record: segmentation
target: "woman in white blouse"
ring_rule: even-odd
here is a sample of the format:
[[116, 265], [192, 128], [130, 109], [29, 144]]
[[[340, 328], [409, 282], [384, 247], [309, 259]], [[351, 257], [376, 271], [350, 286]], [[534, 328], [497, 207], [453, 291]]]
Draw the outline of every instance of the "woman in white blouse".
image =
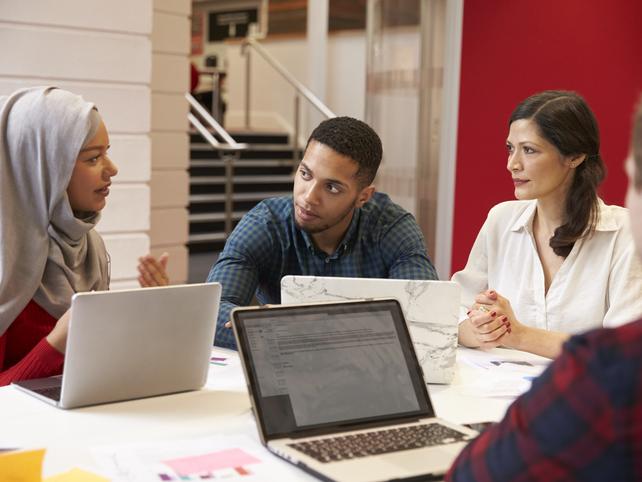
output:
[[462, 286], [462, 321], [459, 328], [459, 342], [465, 346], [488, 348], [502, 345], [554, 358], [570, 334], [604, 326], [616, 326], [635, 319], [642, 310], [642, 265], [635, 256], [626, 208], [607, 206], [597, 197], [597, 187], [604, 177], [605, 169], [599, 151], [599, 135], [596, 119], [583, 98], [573, 92], [545, 91], [530, 97], [519, 104], [511, 116], [507, 141], [508, 161], [507, 168], [514, 184], [516, 201], [504, 202], [492, 208], [473, 246], [466, 267], [452, 278]]

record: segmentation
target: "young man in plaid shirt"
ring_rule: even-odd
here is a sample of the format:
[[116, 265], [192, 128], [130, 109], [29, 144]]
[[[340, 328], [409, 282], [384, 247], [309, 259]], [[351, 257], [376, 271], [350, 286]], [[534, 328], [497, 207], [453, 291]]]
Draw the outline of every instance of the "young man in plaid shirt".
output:
[[437, 279], [437, 274], [427, 254], [422, 233], [412, 215], [391, 201], [387, 195], [375, 192], [373, 182], [382, 157], [381, 141], [375, 131], [361, 121], [346, 116], [325, 120], [312, 132], [303, 158], [296, 171], [292, 195], [264, 200], [246, 214], [233, 231], [207, 280], [221, 282], [223, 289], [215, 340], [217, 346], [235, 348], [233, 332], [225, 326], [232, 308], [250, 304], [254, 295], [261, 304], [280, 303], [280, 279], [286, 275], [301, 275], [409, 279]]
[[[481, 481], [584, 480], [607, 481], [642, 480], [642, 319], [614, 329], [599, 329], [571, 338], [564, 346], [563, 352], [533, 384], [532, 388], [513, 403], [502, 421], [490, 427], [464, 449], [447, 475], [448, 481]], [[626, 162], [629, 184], [626, 203], [629, 208], [633, 235], [638, 255], [642, 256], [642, 98], [634, 118], [631, 153]]]

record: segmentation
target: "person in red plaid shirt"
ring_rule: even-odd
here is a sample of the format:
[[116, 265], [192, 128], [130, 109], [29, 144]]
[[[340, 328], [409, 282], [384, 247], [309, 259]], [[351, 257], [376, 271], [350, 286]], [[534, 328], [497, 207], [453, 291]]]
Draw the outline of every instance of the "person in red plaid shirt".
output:
[[[642, 319], [614, 329], [599, 329], [573, 337], [565, 344], [562, 353], [533, 384], [532, 388], [513, 403], [502, 421], [491, 426], [465, 448], [454, 463], [446, 477], [448, 481], [574, 480], [617, 481], [642, 480]], [[642, 98], [634, 116], [631, 151], [625, 165], [629, 181], [626, 203], [629, 212], [637, 253], [642, 257]]]

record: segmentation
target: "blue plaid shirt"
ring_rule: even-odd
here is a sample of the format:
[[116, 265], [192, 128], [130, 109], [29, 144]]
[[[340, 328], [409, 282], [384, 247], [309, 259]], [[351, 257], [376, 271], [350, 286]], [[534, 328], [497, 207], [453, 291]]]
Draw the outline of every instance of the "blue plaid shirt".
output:
[[250, 305], [254, 294], [261, 304], [280, 304], [280, 279], [286, 275], [301, 275], [409, 279], [437, 279], [437, 274], [427, 254], [423, 236], [412, 215], [391, 201], [387, 194], [377, 193], [362, 207], [357, 209], [344, 238], [331, 256], [316, 248], [309, 234], [295, 227], [292, 196], [268, 199], [260, 203], [244, 216], [231, 234], [221, 254], [209, 274], [208, 280], [222, 283], [223, 291], [216, 331], [215, 345], [230, 348], [236, 348], [232, 330], [224, 327], [233, 307]]

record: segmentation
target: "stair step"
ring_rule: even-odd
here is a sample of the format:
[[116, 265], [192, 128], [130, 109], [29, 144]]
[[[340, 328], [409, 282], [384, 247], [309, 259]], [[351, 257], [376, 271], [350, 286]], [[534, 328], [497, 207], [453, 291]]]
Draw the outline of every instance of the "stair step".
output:
[[[233, 195], [233, 201], [258, 201], [272, 197], [278, 197], [290, 195], [293, 191], [279, 191], [277, 192], [253, 192], [241, 193], [235, 192]], [[218, 194], [193, 194], [189, 196], [189, 202], [192, 203], [221, 202], [225, 201], [225, 193], [220, 193]]]
[[[286, 149], [291, 146], [280, 144], [248, 144], [246, 151], [251, 151], [255, 150], [262, 151], [280, 151]], [[209, 143], [190, 143], [190, 150], [197, 151], [216, 151]]]
[[[234, 172], [233, 176], [234, 188], [232, 199], [234, 211], [232, 215], [233, 227], [251, 209], [263, 200], [271, 197], [290, 196], [296, 164], [293, 159], [293, 148], [289, 134], [274, 132], [261, 133], [236, 131], [230, 133], [237, 142], [248, 144], [248, 148], [240, 153], [233, 163]], [[212, 148], [199, 134], [192, 131], [190, 137], [190, 178], [189, 215], [190, 231], [188, 242], [190, 253], [203, 252], [210, 252], [222, 249], [227, 238], [224, 232], [225, 219], [224, 206], [226, 197], [223, 191], [225, 184], [225, 164], [220, 151]], [[299, 153], [304, 152], [301, 147]]]
[[[287, 167], [292, 166], [292, 159], [238, 159], [233, 162], [234, 167]], [[225, 165], [224, 161], [220, 159], [195, 159], [190, 161], [190, 167], [224, 167]]]
[[[225, 221], [225, 212], [212, 212], [210, 213], [205, 213], [189, 214], [189, 223], [210, 222], [214, 222]], [[232, 214], [232, 219], [235, 220], [241, 219], [248, 211], [234, 211]]]
[[[238, 176], [233, 176], [233, 184], [259, 184], [286, 183], [293, 182], [293, 175], [252, 175]], [[190, 185], [219, 184], [227, 182], [225, 176], [198, 176], [194, 177], [190, 177]]]
[[189, 243], [211, 242], [218, 241], [226, 241], [226, 236], [224, 232], [213, 232], [211, 233], [206, 233], [190, 234], [188, 238]]
[[[267, 149], [245, 150], [239, 152], [239, 159], [253, 159], [251, 160], [262, 159], [277, 160], [290, 159], [292, 162], [293, 154], [292, 149], [287, 146], [284, 146], [280, 149]], [[220, 160], [219, 151], [211, 149], [196, 149], [190, 151], [190, 159], [211, 159]], [[299, 152], [302, 154], [302, 150]]]
[[[268, 132], [264, 133], [248, 131], [250, 132], [229, 132], [232, 137], [239, 143], [255, 143], [259, 144], [262, 143], [287, 144], [289, 141], [289, 135], [286, 133]], [[193, 129], [190, 133], [190, 142], [203, 142], [202, 136]], [[214, 134], [217, 139], [221, 140], [218, 135]]]

